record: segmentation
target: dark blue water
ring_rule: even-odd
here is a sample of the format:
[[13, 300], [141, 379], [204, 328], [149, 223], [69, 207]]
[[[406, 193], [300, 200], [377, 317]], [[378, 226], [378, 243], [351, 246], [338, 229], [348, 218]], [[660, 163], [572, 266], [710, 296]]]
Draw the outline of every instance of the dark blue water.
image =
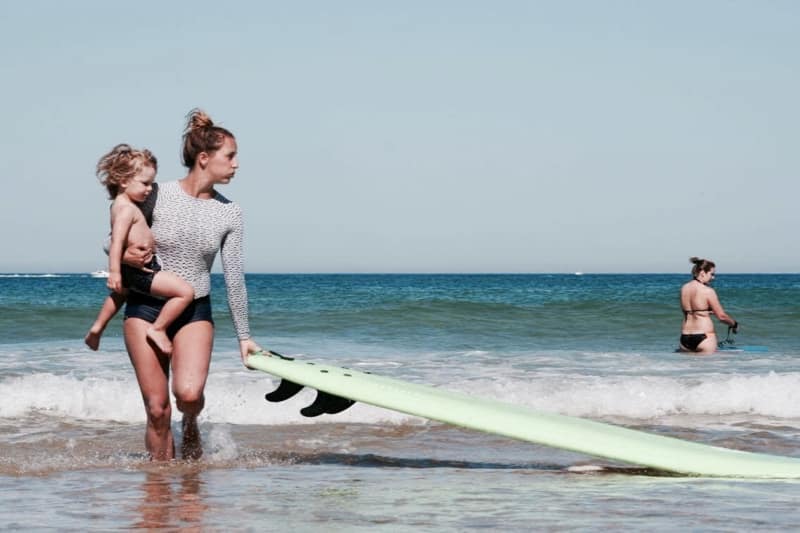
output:
[[[681, 320], [677, 291], [688, 276], [680, 274], [558, 275], [281, 275], [251, 274], [247, 276], [251, 315], [251, 327], [254, 337], [327, 340], [414, 350], [507, 350], [530, 349], [660, 350], [675, 344]], [[91, 322], [105, 293], [104, 280], [82, 275], [66, 275], [55, 277], [0, 277], [0, 341], [7, 343], [79, 338]], [[747, 344], [768, 345], [778, 350], [796, 351], [800, 343], [794, 331], [800, 317], [800, 275], [733, 275], [720, 276], [714, 284], [724, 308], [742, 324], [738, 339]], [[212, 297], [220, 336], [232, 336], [222, 276], [212, 276]], [[724, 338], [726, 327], [718, 325], [718, 333]]]
[[[349, 531], [383, 526], [388, 531], [491, 529], [598, 529], [706, 530], [793, 529], [797, 482], [753, 482], [641, 476], [634, 470], [593, 474], [591, 468], [608, 466], [605, 461], [545, 447], [452, 428], [359, 403], [341, 414], [306, 420], [298, 412], [314, 395], [268, 405], [263, 396], [277, 384], [270, 376], [243, 368], [227, 308], [222, 276], [211, 277], [217, 332], [200, 427], [205, 453], [201, 463], [151, 466], [143, 455], [144, 416], [139, 389], [124, 348], [119, 317], [109, 327], [96, 353], [81, 342], [105, 295], [105, 280], [77, 274], [50, 277], [0, 276], [0, 522], [19, 529], [43, 529], [58, 523], [70, 530], [109, 530], [192, 523], [210, 530], [294, 529], [327, 531], [334, 522]], [[253, 336], [263, 345], [299, 358], [369, 370], [375, 373], [543, 411], [581, 417], [735, 449], [800, 457], [800, 342], [796, 333], [800, 310], [800, 275], [720, 275], [714, 284], [724, 308], [741, 323], [740, 343], [767, 345], [767, 353], [723, 353], [701, 358], [674, 352], [682, 318], [677, 293], [689, 275], [259, 275], [247, 275]]]

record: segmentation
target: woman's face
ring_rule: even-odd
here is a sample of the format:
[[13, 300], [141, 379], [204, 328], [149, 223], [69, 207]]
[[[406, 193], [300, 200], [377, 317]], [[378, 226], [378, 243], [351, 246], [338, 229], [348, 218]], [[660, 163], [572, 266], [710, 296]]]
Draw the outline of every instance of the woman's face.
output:
[[696, 279], [702, 283], [707, 284], [711, 282], [715, 277], [715, 267], [706, 272], [701, 271]]
[[207, 171], [212, 178], [214, 183], [225, 184], [229, 183], [238, 168], [237, 145], [235, 140], [226, 136], [222, 146], [210, 155], [208, 160]]

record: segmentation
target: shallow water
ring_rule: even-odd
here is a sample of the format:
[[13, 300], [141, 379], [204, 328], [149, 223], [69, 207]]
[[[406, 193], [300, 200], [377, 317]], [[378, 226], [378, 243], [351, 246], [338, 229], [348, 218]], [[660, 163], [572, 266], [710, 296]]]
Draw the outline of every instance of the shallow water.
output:
[[[0, 528], [115, 531], [119, 529], [274, 530], [290, 527], [305, 531], [501, 529], [505, 531], [615, 529], [732, 531], [793, 529], [797, 521], [797, 480], [753, 481], [682, 477], [451, 427], [361, 404], [338, 415], [306, 420], [297, 412], [314, 398], [310, 390], [282, 404], [267, 404], [263, 397], [278, 381], [240, 366], [220, 279], [214, 276], [214, 306], [218, 332], [200, 427], [205, 452], [201, 461], [151, 464], [144, 455], [141, 399], [122, 344], [117, 318], [96, 354], [80, 342], [103, 297], [103, 282], [81, 274], [52, 277], [0, 277]], [[800, 457], [800, 343], [793, 330], [800, 313], [800, 276], [722, 276], [716, 286], [725, 308], [743, 324], [737, 342], [768, 346], [769, 352], [692, 357], [673, 352], [680, 321], [676, 291], [686, 276], [664, 275], [621, 276], [285, 276], [248, 276], [254, 337], [264, 345], [287, 354], [557, 413], [583, 417], [690, 440], [737, 449]], [[180, 423], [172, 423], [180, 444]]]

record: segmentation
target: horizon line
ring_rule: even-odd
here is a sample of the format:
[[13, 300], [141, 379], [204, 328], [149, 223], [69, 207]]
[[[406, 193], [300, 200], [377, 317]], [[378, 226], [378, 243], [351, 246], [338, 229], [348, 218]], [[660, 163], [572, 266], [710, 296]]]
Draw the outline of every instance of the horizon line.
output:
[[[588, 275], [691, 275], [691, 273], [683, 272], [672, 272], [664, 271], [660, 272], [610, 271], [600, 271], [596, 272], [586, 271], [501, 271], [373, 271], [279, 271], [271, 272], [267, 271], [259, 272], [245, 272], [245, 275], [570, 275], [578, 277]], [[90, 275], [92, 272], [79, 271], [47, 272], [43, 271], [7, 271], [0, 272], [1, 276], [26, 275]], [[798, 275], [800, 272], [759, 272], [734, 271], [721, 273], [722, 276], [729, 275]], [[222, 271], [214, 271], [210, 274], [222, 274]]]

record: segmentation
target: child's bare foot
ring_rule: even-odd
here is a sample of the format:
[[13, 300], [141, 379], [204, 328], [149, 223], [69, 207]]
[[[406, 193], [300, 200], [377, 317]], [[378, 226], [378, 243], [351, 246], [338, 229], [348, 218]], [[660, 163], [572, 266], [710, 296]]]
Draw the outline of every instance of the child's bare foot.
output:
[[84, 339], [85, 344], [92, 350], [97, 351], [99, 347], [102, 332], [97, 332], [90, 330], [86, 335]]
[[148, 339], [152, 341], [160, 351], [166, 355], [171, 355], [172, 349], [172, 344], [165, 331], [156, 329], [151, 326], [146, 332]]

